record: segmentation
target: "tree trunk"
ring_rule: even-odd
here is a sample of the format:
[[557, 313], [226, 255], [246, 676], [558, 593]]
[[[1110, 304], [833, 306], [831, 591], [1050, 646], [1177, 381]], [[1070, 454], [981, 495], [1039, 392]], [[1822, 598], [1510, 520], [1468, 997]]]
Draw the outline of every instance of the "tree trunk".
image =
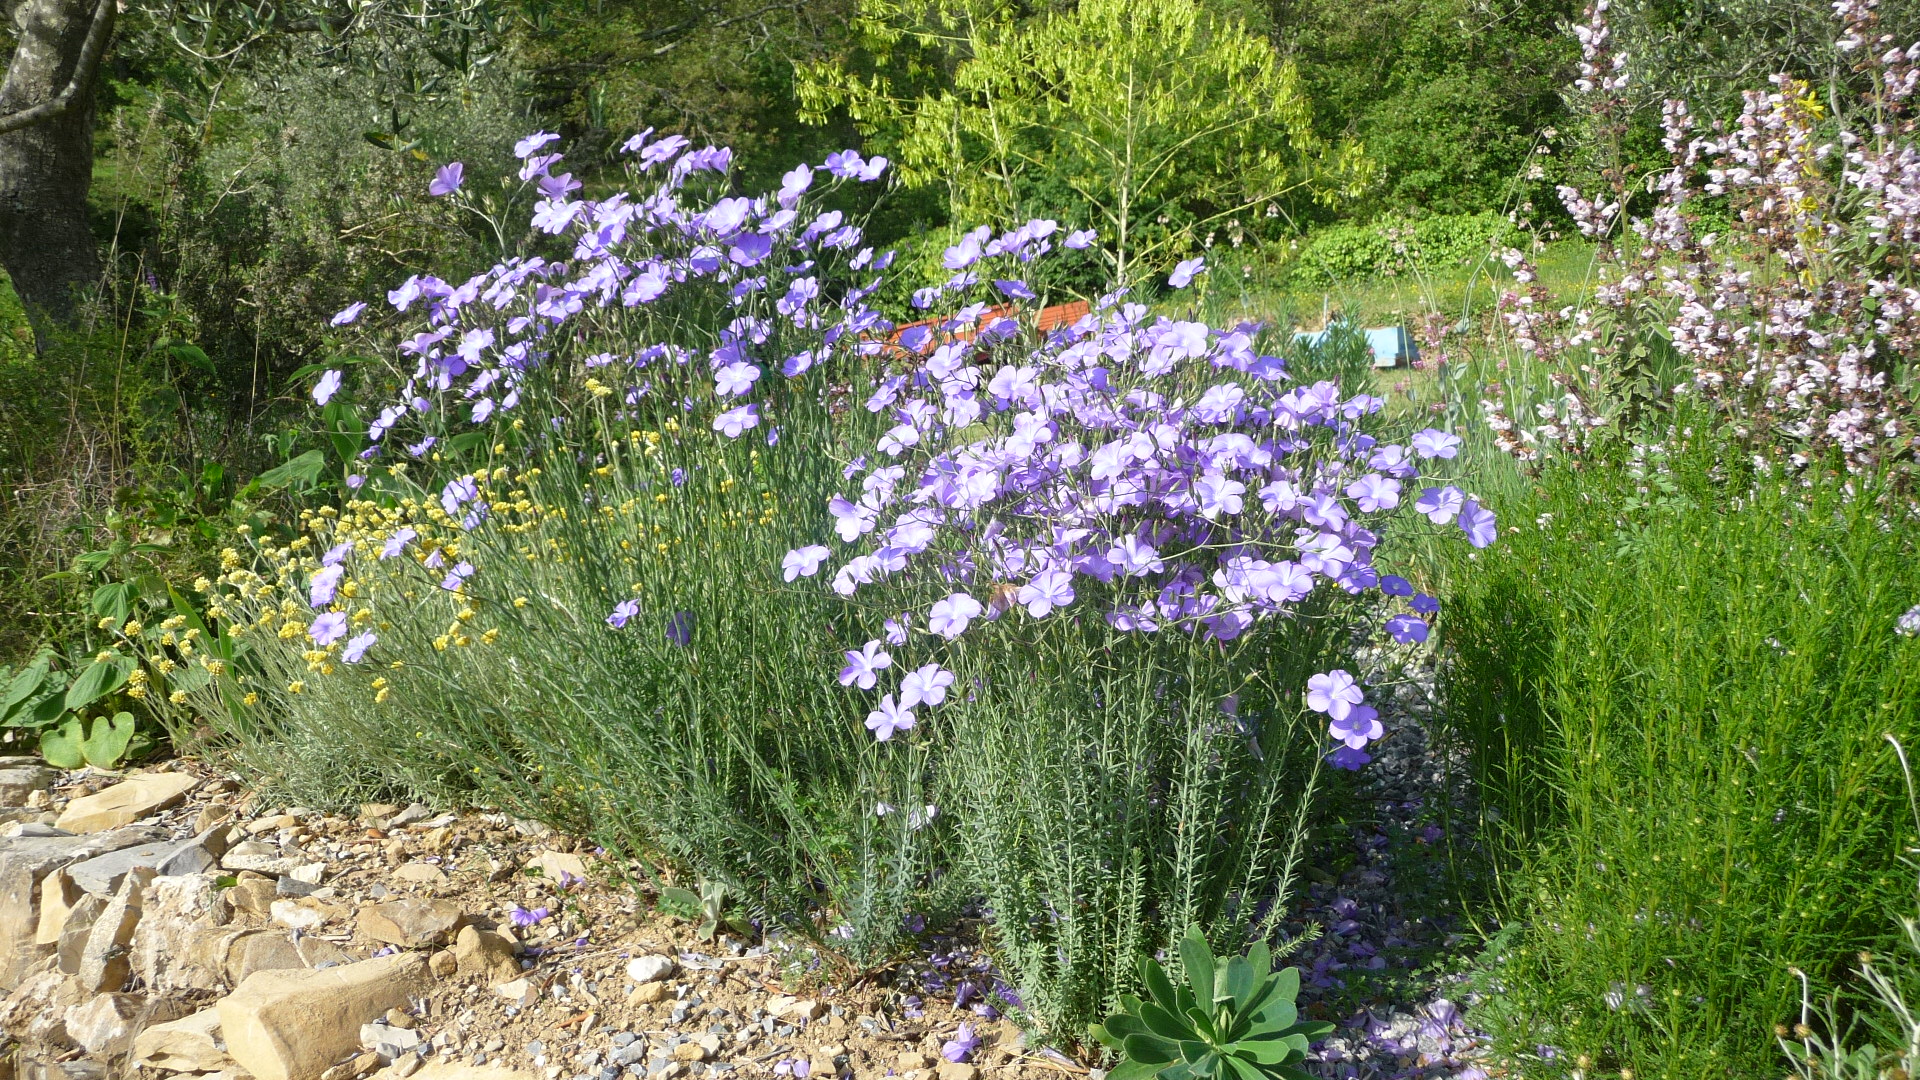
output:
[[[94, 85], [100, 56], [117, 10], [113, 0], [11, 0], [7, 8], [19, 40], [0, 91], [0, 261], [38, 329], [70, 320], [75, 313], [78, 289], [98, 282], [101, 260], [88, 223], [87, 200], [93, 159]], [[8, 119], [23, 120], [38, 117], [13, 131]]]

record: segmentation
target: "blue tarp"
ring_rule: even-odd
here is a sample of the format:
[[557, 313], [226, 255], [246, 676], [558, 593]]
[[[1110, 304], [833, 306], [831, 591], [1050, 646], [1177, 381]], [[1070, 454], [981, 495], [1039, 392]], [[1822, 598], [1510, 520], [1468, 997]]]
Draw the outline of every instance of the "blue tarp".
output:
[[[1418, 358], [1417, 348], [1409, 332], [1403, 327], [1367, 328], [1359, 331], [1365, 338], [1372, 353], [1375, 368], [1410, 367]], [[1294, 341], [1316, 346], [1324, 343], [1330, 330], [1296, 333]]]

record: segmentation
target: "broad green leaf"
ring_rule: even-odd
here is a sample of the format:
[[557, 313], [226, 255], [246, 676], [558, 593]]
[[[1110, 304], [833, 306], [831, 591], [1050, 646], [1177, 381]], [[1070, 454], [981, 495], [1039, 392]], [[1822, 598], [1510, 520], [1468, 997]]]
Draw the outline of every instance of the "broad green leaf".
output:
[[70, 717], [61, 726], [44, 731], [41, 735], [39, 747], [41, 755], [50, 764], [58, 768], [67, 769], [77, 769], [86, 762], [82, 749], [83, 734], [80, 717]]
[[1180, 1046], [1177, 1042], [1146, 1033], [1134, 1033], [1121, 1040], [1124, 1051], [1130, 1060], [1158, 1065], [1172, 1062], [1179, 1057]]
[[1148, 959], [1143, 965], [1143, 981], [1153, 1001], [1163, 1008], [1169, 1009], [1178, 1008], [1177, 997], [1172, 983], [1161, 964]]
[[10, 718], [14, 711], [34, 696], [41, 688], [49, 673], [49, 658], [43, 654], [14, 675], [8, 686], [4, 699], [0, 699], [0, 720]]
[[1148, 1080], [1159, 1071], [1159, 1066], [1137, 1061], [1127, 1060], [1108, 1072], [1108, 1080]]
[[1154, 1003], [1149, 1002], [1142, 1005], [1140, 1017], [1149, 1031], [1164, 1038], [1178, 1041], [1191, 1038], [1193, 1033], [1190, 1026], [1174, 1014]]
[[1254, 1017], [1254, 1024], [1261, 1029], [1283, 1030], [1292, 1026], [1297, 1021], [1297, 1008], [1293, 1002], [1281, 997], [1267, 1003]]
[[1221, 1059], [1229, 1071], [1236, 1080], [1265, 1080], [1263, 1073], [1253, 1061], [1228, 1054]]
[[124, 760], [137, 726], [134, 718], [129, 712], [117, 712], [111, 719], [101, 717], [94, 720], [80, 748], [88, 764], [103, 768], [114, 767]]
[[130, 657], [116, 655], [96, 660], [73, 681], [64, 697], [64, 707], [69, 710], [78, 711], [119, 687], [128, 677], [136, 664]]
[[1256, 988], [1256, 976], [1253, 968], [1244, 957], [1233, 956], [1224, 965], [1223, 977], [1215, 991], [1215, 1000], [1220, 1001], [1232, 1001], [1236, 1012], [1240, 1011], [1251, 997]]
[[698, 919], [703, 917], [704, 913], [699, 895], [691, 890], [680, 887], [669, 887], [661, 890], [657, 904], [659, 908], [667, 913], [690, 919]]
[[218, 375], [217, 368], [206, 352], [198, 346], [184, 343], [170, 345], [169, 351], [175, 360], [186, 366], [210, 375]]
[[1190, 1063], [1190, 1067], [1196, 1076], [1214, 1076], [1218, 1074], [1219, 1058], [1207, 1048], [1204, 1043], [1182, 1043], [1182, 1054]]
[[1261, 980], [1265, 981], [1272, 972], [1272, 957], [1270, 949], [1265, 941], [1256, 941], [1250, 948], [1247, 955], [1247, 960], [1256, 977]]
[[322, 451], [315, 449], [306, 452], [257, 476], [254, 483], [264, 488], [278, 488], [298, 484], [304, 487], [310, 487], [317, 483], [325, 467], [325, 457]]
[[1126, 1013], [1118, 1013], [1108, 1018], [1102, 1029], [1106, 1033], [1116, 1042], [1131, 1034], [1142, 1033], [1148, 1029], [1139, 1016]]
[[34, 703], [29, 709], [25, 710], [24, 723], [15, 725], [36, 728], [43, 728], [57, 722], [66, 712], [63, 695], [59, 693], [52, 693]]
[[1293, 1046], [1275, 1033], [1275, 1037], [1243, 1039], [1233, 1044], [1232, 1051], [1262, 1065], [1276, 1065], [1285, 1063], [1292, 1054]]
[[125, 582], [110, 582], [95, 589], [91, 599], [91, 609], [95, 615], [111, 619], [117, 623], [123, 623], [129, 617], [131, 601], [133, 597], [133, 587]]
[[1202, 1009], [1210, 1013], [1214, 997], [1215, 959], [1198, 927], [1194, 925], [1180, 941], [1179, 949], [1186, 975], [1196, 1001]]

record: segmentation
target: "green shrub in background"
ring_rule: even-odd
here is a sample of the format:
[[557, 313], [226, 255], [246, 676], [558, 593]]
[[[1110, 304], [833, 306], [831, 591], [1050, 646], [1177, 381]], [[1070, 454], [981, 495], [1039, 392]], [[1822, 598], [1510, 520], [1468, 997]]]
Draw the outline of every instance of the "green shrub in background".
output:
[[1752, 474], [1704, 422], [1683, 412], [1665, 443], [1583, 467], [1550, 463], [1531, 492], [1493, 500], [1509, 527], [1498, 547], [1449, 564], [1444, 720], [1470, 751], [1500, 865], [1507, 931], [1494, 946], [1489, 1003], [1475, 1017], [1498, 1028], [1509, 1053], [1529, 1056], [1538, 1044], [1559, 1048], [1552, 1071], [1585, 1060], [1606, 1074], [1628, 1066], [1638, 1077], [1748, 1077], [1779, 1072], [1770, 1032], [1797, 1012], [1796, 968], [1831, 983], [1859, 951], [1889, 940], [1887, 911], [1910, 895], [1912, 874], [1899, 860], [1915, 834], [1889, 732], [1910, 743], [1920, 723], [1920, 640], [1901, 632], [1902, 616], [1920, 602], [1919, 526], [1868, 476], [1840, 482]]
[[1429, 275], [1449, 269], [1468, 266], [1488, 257], [1494, 250], [1520, 242], [1520, 231], [1498, 212], [1488, 211], [1472, 214], [1432, 215], [1415, 219], [1387, 217], [1366, 225], [1341, 223], [1312, 232], [1288, 266], [1287, 273], [1297, 284], [1320, 286], [1408, 274]]

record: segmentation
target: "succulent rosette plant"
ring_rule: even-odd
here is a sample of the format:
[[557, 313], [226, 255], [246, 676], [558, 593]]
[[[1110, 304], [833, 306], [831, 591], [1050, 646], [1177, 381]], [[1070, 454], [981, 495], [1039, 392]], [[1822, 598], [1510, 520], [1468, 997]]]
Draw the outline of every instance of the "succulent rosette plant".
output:
[[1271, 953], [1264, 942], [1255, 942], [1246, 955], [1216, 959], [1199, 928], [1193, 926], [1179, 944], [1186, 982], [1176, 984], [1158, 962], [1145, 956], [1140, 960], [1140, 980], [1148, 996], [1121, 995], [1120, 1010], [1092, 1029], [1094, 1038], [1124, 1059], [1109, 1074], [1110, 1080], [1195, 1080], [1202, 1077], [1229, 1080], [1308, 1080], [1312, 1075], [1294, 1066], [1306, 1059], [1310, 1044], [1335, 1030], [1331, 1022], [1300, 1022], [1295, 1003], [1301, 979], [1297, 967], [1273, 971]]

